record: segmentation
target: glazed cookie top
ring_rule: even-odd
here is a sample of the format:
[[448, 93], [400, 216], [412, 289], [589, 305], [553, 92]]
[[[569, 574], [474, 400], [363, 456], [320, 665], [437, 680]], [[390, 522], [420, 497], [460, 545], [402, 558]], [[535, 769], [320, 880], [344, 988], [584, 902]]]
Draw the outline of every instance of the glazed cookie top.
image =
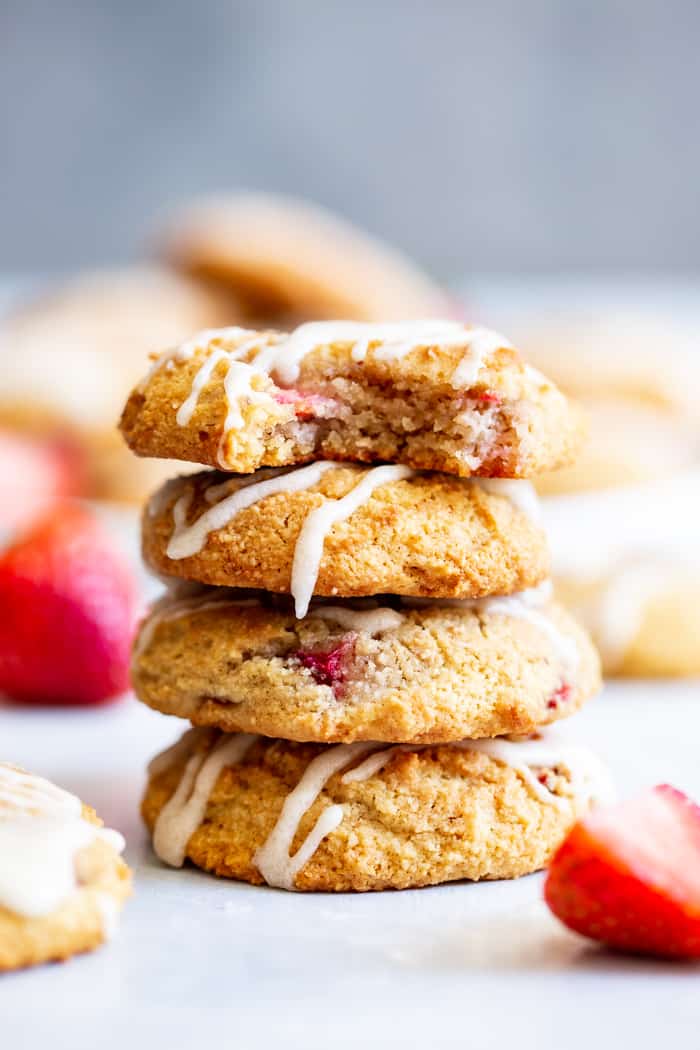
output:
[[547, 576], [548, 562], [545, 536], [537, 521], [537, 503], [528, 482], [464, 480], [436, 474], [419, 474], [403, 466], [381, 466], [370, 469], [321, 461], [302, 467], [234, 477], [208, 472], [171, 481], [153, 496], [144, 514], [142, 529], [144, 557], [155, 572], [210, 584], [290, 593], [295, 597], [296, 616], [305, 616], [312, 595], [361, 596], [388, 593], [428, 597], [475, 598], [491, 594], [506, 594], [539, 584]]
[[322, 458], [368, 462], [388, 461], [465, 476], [527, 477], [566, 463], [574, 456], [584, 431], [581, 414], [543, 375], [523, 363], [517, 351], [498, 333], [452, 321], [422, 321], [375, 325], [346, 322], [307, 323], [289, 334], [233, 328], [206, 331], [160, 356], [128, 400], [120, 424], [127, 443], [139, 455], [182, 459], [247, 474], [262, 466], [281, 466]]
[[[94, 812], [77, 798], [48, 781], [5, 763], [0, 763], [0, 907], [20, 916], [32, 918], [48, 915], [58, 909], [90, 881], [90, 852], [105, 852], [114, 864], [122, 864], [118, 856], [125, 844], [119, 832], [104, 828]], [[117, 910], [110, 899], [101, 900], [107, 927], [110, 914]]]

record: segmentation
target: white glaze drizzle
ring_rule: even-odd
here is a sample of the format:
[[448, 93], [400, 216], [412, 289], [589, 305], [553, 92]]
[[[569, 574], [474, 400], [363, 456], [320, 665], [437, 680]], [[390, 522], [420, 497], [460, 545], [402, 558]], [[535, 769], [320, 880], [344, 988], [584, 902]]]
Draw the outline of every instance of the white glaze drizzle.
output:
[[[504, 739], [467, 740], [441, 745], [420, 745], [400, 744], [387, 748], [375, 742], [336, 745], [318, 755], [307, 767], [299, 782], [285, 800], [278, 820], [264, 844], [255, 854], [254, 861], [267, 884], [293, 891], [296, 875], [314, 853], [322, 840], [342, 822], [345, 808], [340, 804], [327, 805], [294, 855], [290, 857], [290, 849], [302, 819], [332, 776], [358, 759], [367, 756], [361, 763], [344, 774], [340, 781], [345, 784], [364, 781], [375, 775], [399, 752], [420, 752], [437, 746], [478, 751], [515, 769], [539, 800], [562, 810], [573, 804], [577, 812], [594, 803], [610, 801], [613, 796], [612, 784], [606, 770], [595, 756], [586, 749], [563, 744], [542, 734], [538, 739], [516, 741]], [[563, 769], [569, 776], [574, 798], [558, 796], [539, 781], [532, 769]]]
[[[512, 740], [505, 738], [490, 738], [475, 740], [464, 740], [441, 746], [482, 753], [514, 769], [524, 780], [539, 800], [565, 810], [571, 803], [570, 797], [554, 795], [532, 771], [538, 769], [562, 769], [568, 772], [577, 809], [584, 808], [594, 802], [606, 802], [612, 798], [612, 790], [609, 776], [595, 755], [587, 749], [564, 744], [541, 735], [532, 739]], [[341, 779], [343, 783], [363, 782], [380, 772], [396, 753], [426, 750], [437, 745], [406, 745], [400, 744], [373, 753], [358, 766], [345, 773]]]
[[[195, 751], [187, 761], [179, 783], [175, 791], [158, 815], [153, 834], [153, 846], [158, 858], [174, 867], [181, 867], [184, 862], [187, 844], [192, 835], [202, 823], [208, 802], [221, 771], [242, 761], [257, 737], [250, 734], [222, 734], [209, 752]], [[182, 751], [173, 756], [172, 748], [169, 757], [174, 761]], [[188, 746], [193, 743], [191, 737]]]
[[190, 525], [186, 524], [187, 513], [193, 497], [193, 491], [190, 487], [176, 503], [173, 509], [174, 529], [166, 551], [167, 556], [175, 561], [190, 556], [199, 552], [210, 533], [225, 527], [242, 510], [267, 497], [278, 493], [298, 491], [316, 485], [326, 471], [339, 465], [328, 461], [318, 461], [304, 467], [287, 471], [254, 483], [240, 484], [232, 493], [205, 512]]
[[532, 483], [526, 480], [486, 478], [476, 478], [471, 480], [488, 493], [507, 499], [533, 523], [540, 524], [542, 520], [542, 514], [541, 505], [535, 489]]
[[[119, 852], [124, 849], [124, 839], [118, 832], [93, 825], [82, 816], [82, 804], [78, 798], [46, 780], [0, 762], [0, 905], [18, 914], [34, 917], [49, 914], [58, 908], [80, 888], [77, 866], [78, 853], [99, 839]], [[106, 937], [110, 931], [105, 922], [104, 931]]]
[[364, 632], [370, 635], [376, 635], [391, 630], [397, 629], [406, 618], [397, 611], [389, 608], [379, 607], [364, 609], [353, 609], [346, 607], [334, 605], [311, 606], [307, 617], [319, 619], [337, 624], [344, 629]]
[[[229, 362], [224, 382], [227, 410], [219, 456], [220, 465], [225, 466], [224, 439], [227, 433], [244, 425], [241, 401], [272, 402], [270, 396], [255, 389], [251, 383], [255, 376], [273, 376], [283, 386], [290, 386], [298, 380], [302, 360], [317, 347], [341, 343], [352, 344], [352, 361], [363, 363], [371, 347], [376, 361], [399, 360], [412, 351], [422, 347], [437, 346], [445, 348], [464, 347], [465, 354], [449, 380], [454, 389], [464, 389], [474, 384], [486, 357], [500, 348], [510, 348], [511, 344], [500, 334], [484, 328], [470, 328], [456, 321], [425, 320], [378, 324], [339, 321], [313, 322], [302, 325], [286, 336], [281, 333], [254, 331], [236, 327], [200, 331], [191, 339], [156, 359], [138, 389], [143, 392], [155, 373], [168, 364], [189, 360], [199, 350], [212, 350], [194, 377], [189, 394], [177, 411], [177, 423], [184, 427], [191, 420], [201, 392], [222, 360]], [[259, 347], [258, 353], [248, 363], [239, 360]]]
[[322, 840], [341, 823], [343, 816], [343, 806], [337, 805], [327, 806], [293, 857], [289, 852], [301, 820], [318, 796], [331, 776], [358, 758], [381, 745], [360, 742], [351, 744], [342, 744], [325, 750], [310, 762], [297, 785], [285, 799], [279, 818], [264, 844], [255, 854], [254, 861], [264, 879], [269, 885], [292, 890], [297, 873], [311, 857]]
[[398, 465], [386, 465], [369, 469], [349, 493], [337, 500], [327, 500], [308, 514], [304, 522], [296, 543], [291, 572], [291, 590], [295, 603], [295, 614], [299, 619], [306, 615], [317, 580], [325, 539], [333, 525], [348, 518], [369, 499], [374, 490], [382, 485], [406, 479], [415, 473], [411, 468]]

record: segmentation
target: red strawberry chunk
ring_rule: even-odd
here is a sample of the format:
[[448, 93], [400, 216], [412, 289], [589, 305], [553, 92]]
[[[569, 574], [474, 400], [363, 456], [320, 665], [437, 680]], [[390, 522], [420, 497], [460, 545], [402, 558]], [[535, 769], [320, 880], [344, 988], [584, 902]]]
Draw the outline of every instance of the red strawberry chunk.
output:
[[576, 824], [552, 859], [545, 886], [545, 898], [551, 910], [566, 925], [577, 932], [619, 950], [662, 957], [700, 959], [700, 808], [681, 792], [663, 784], [616, 806], [597, 809]]
[[499, 395], [492, 391], [484, 391], [479, 393], [478, 397], [480, 402], [492, 404], [499, 407], [503, 402], [503, 398]]
[[284, 388], [277, 391], [274, 396], [276, 401], [281, 404], [290, 404], [295, 406], [295, 413], [299, 419], [306, 420], [314, 418], [326, 418], [333, 415], [339, 405], [335, 399], [318, 394], [306, 393], [294, 388]]
[[116, 696], [127, 688], [129, 661], [135, 609], [135, 588], [131, 573], [95, 517], [77, 505], [64, 504], [34, 530], [5, 551], [0, 560], [0, 692], [21, 703], [56, 704], [96, 704]]
[[336, 692], [340, 689], [346, 678], [349, 664], [353, 654], [356, 638], [356, 634], [350, 634], [328, 649], [298, 650], [292, 654], [292, 658], [296, 660], [309, 670], [318, 684], [331, 686]]
[[573, 688], [570, 683], [562, 682], [558, 688], [551, 695], [547, 703], [547, 709], [557, 709], [563, 704], [570, 700], [573, 692]]

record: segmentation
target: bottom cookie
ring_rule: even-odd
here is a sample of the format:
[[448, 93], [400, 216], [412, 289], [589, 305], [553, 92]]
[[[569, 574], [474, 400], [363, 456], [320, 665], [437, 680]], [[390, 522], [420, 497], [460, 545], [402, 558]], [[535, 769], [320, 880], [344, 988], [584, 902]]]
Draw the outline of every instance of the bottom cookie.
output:
[[104, 828], [92, 809], [82, 804], [79, 799], [43, 779], [0, 762], [0, 971], [13, 970], [44, 962], [62, 960], [97, 947], [111, 935], [121, 906], [130, 891], [131, 876], [128, 868], [118, 855], [125, 844], [118, 833]]
[[503, 738], [419, 747], [360, 742], [333, 746], [298, 743], [243, 734], [225, 734], [213, 729], [193, 729], [151, 763], [142, 812], [160, 858], [175, 867], [187, 860], [219, 876], [288, 889], [311, 891], [361, 891], [418, 887], [462, 879], [474, 880], [518, 877], [542, 868], [579, 814], [599, 798], [610, 796], [609, 779], [592, 754], [562, 743], [553, 731], [517, 741]]

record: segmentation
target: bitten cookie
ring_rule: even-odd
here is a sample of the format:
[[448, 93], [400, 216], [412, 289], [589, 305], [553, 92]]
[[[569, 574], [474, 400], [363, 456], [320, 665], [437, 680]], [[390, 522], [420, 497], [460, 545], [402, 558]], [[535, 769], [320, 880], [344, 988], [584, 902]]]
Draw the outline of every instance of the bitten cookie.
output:
[[387, 461], [464, 476], [528, 477], [571, 461], [585, 432], [580, 412], [540, 373], [524, 365], [517, 351], [499, 334], [449, 321], [376, 325], [341, 322], [305, 324], [288, 335], [234, 328], [203, 332], [159, 358], [126, 403], [120, 426], [129, 447], [140, 456], [176, 458], [244, 473], [321, 458], [367, 462]]
[[196, 202], [173, 217], [163, 239], [163, 252], [168, 262], [189, 274], [215, 283], [231, 292], [251, 316], [306, 319], [344, 317], [367, 322], [443, 315], [450, 305], [444, 292], [412, 262], [385, 244], [324, 209], [305, 202], [269, 194], [245, 193]]
[[349, 742], [360, 740], [427, 743], [534, 731], [539, 726], [573, 714], [599, 686], [598, 657], [585, 634], [567, 614], [549, 600], [546, 587], [505, 598], [412, 606], [395, 599], [335, 603], [315, 601], [305, 619], [295, 620], [290, 601], [266, 595], [206, 588], [198, 595], [162, 598], [143, 624], [134, 651], [131, 682], [140, 700], [157, 710], [229, 732], [253, 732], [300, 741]]
[[500, 739], [421, 748], [360, 743], [330, 747], [194, 729], [151, 765], [142, 811], [160, 858], [178, 867], [187, 859], [216, 875], [288, 889], [329, 891], [399, 889], [462, 879], [513, 878], [543, 867], [575, 819], [596, 798], [608, 797], [609, 782], [591, 754], [544, 738], [517, 742]]
[[520, 590], [539, 584], [547, 575], [548, 558], [544, 533], [535, 520], [538, 508], [529, 483], [467, 480], [436, 474], [418, 474], [405, 467], [391, 465], [370, 469], [324, 461], [299, 468], [232, 477], [211, 472], [173, 480], [156, 493], [145, 511], [142, 528], [143, 554], [155, 572], [216, 585], [254, 588], [294, 594], [297, 617], [304, 616], [312, 594], [345, 597], [391, 593], [427, 597], [477, 597]]
[[130, 871], [119, 855], [125, 842], [118, 833], [104, 828], [92, 809], [48, 781], [2, 762], [0, 766], [0, 970], [11, 970], [53, 960], [63, 960], [101, 945], [112, 933], [121, 905], [130, 891]]

